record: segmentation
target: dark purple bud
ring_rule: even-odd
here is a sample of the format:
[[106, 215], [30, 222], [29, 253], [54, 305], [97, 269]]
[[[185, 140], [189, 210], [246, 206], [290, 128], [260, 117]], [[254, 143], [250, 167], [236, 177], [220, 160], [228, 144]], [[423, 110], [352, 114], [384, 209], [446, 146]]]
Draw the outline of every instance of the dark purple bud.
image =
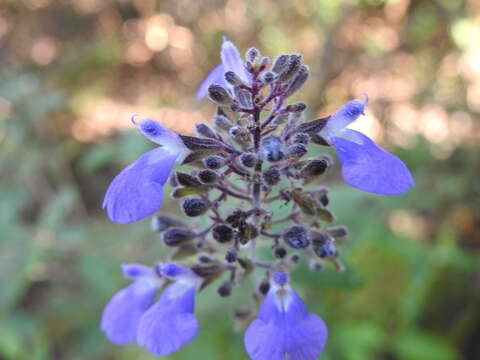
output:
[[199, 256], [198, 259], [201, 263], [212, 263], [214, 260], [211, 256], [206, 254], [203, 254]]
[[235, 210], [234, 212], [227, 216], [226, 220], [227, 224], [228, 222], [232, 227], [237, 228], [242, 224], [245, 222], [246, 216], [245, 212], [244, 212], [241, 210]]
[[225, 131], [229, 131], [229, 130], [233, 125], [233, 124], [230, 120], [230, 119], [225, 116], [221, 115], [218, 115], [213, 118], [214, 125], [218, 128]]
[[210, 185], [216, 183], [216, 182], [218, 179], [218, 175], [215, 171], [207, 169], [203, 170], [201, 170], [197, 175], [200, 181], [204, 184]]
[[232, 71], [227, 71], [225, 74], [225, 81], [234, 86], [238, 86], [243, 85], [243, 81], [241, 80], [239, 76]]
[[275, 60], [273, 64], [272, 71], [278, 74], [286, 70], [289, 62], [289, 55], [279, 55]]
[[330, 144], [325, 138], [318, 134], [312, 134], [311, 139], [312, 142], [318, 145], [325, 146], [331, 146]]
[[307, 145], [310, 139], [310, 136], [306, 133], [296, 133], [292, 139], [292, 142], [295, 143]]
[[207, 138], [216, 139], [217, 137], [216, 133], [210, 127], [210, 126], [205, 123], [197, 123], [195, 126], [197, 135], [207, 137]]
[[225, 158], [215, 155], [210, 155], [212, 156], [207, 156], [204, 160], [203, 158], [203, 163], [206, 168], [214, 170], [222, 168], [225, 164]]
[[273, 136], [269, 136], [262, 140], [262, 146], [264, 158], [270, 162], [274, 162], [279, 161], [283, 159], [285, 155], [283, 149], [283, 145], [281, 139], [277, 137]]
[[260, 63], [260, 71], [262, 71], [267, 68], [267, 67], [270, 63], [270, 58], [266, 56], [265, 56], [261, 58]]
[[282, 246], [276, 246], [274, 249], [274, 254], [275, 258], [282, 259], [287, 255], [287, 253], [286, 249]]
[[162, 237], [165, 245], [173, 247], [181, 245], [195, 238], [196, 234], [192, 231], [188, 229], [172, 227], [168, 229], [164, 232]]
[[180, 135], [180, 137], [186, 147], [190, 150], [194, 152], [201, 151], [215, 151], [223, 149], [221, 145], [217, 140], [201, 138], [190, 136]]
[[224, 106], [232, 104], [233, 100], [228, 92], [225, 88], [220, 85], [216, 84], [211, 84], [208, 88], [208, 94], [210, 99], [217, 104], [220, 105]]
[[324, 266], [324, 264], [320, 261], [311, 261], [309, 264], [310, 270], [315, 272], [319, 272], [319, 271], [323, 270]]
[[272, 83], [275, 79], [276, 78], [276, 74], [272, 71], [266, 71], [268, 72], [264, 72], [261, 76], [261, 79], [263, 83], [268, 84]]
[[281, 74], [279, 77], [279, 81], [284, 82], [286, 82], [293, 78], [297, 73], [302, 63], [303, 59], [302, 55], [296, 54], [292, 54], [294, 55], [290, 55], [288, 60], [288, 64], [286, 68]]
[[226, 297], [230, 296], [232, 289], [232, 283], [229, 281], [225, 281], [227, 282], [222, 283], [217, 290], [218, 294], [222, 297]]
[[319, 159], [316, 159], [309, 162], [300, 172], [300, 176], [305, 179], [310, 179], [321, 175], [324, 174], [331, 164], [331, 159], [325, 156]]
[[326, 232], [333, 237], [337, 239], [339, 239], [344, 238], [349, 236], [349, 232], [346, 226], [334, 226], [334, 227], [330, 227], [326, 229]]
[[299, 67], [299, 68], [296, 74], [293, 79], [290, 83], [286, 91], [284, 96], [287, 97], [291, 96], [293, 94], [303, 86], [308, 79], [310, 70], [308, 66], [303, 64]]
[[275, 167], [273, 167], [268, 169], [263, 172], [262, 177], [266, 184], [270, 186], [273, 186], [277, 184], [281, 179], [281, 175], [279, 169]]
[[242, 107], [246, 109], [252, 109], [253, 107], [252, 94], [247, 90], [237, 86], [235, 86], [234, 89], [235, 98], [240, 105]]
[[294, 225], [283, 232], [282, 237], [285, 242], [291, 247], [296, 249], [303, 248], [307, 247], [310, 243], [306, 229], [302, 226]]
[[240, 126], [233, 126], [230, 130], [229, 132], [230, 136], [238, 142], [243, 143], [247, 143], [251, 140], [251, 135], [249, 131], [245, 128]]
[[307, 106], [305, 103], [301, 102], [298, 102], [291, 104], [286, 107], [286, 110], [290, 112], [299, 113], [304, 112], [302, 111], [306, 110]]
[[292, 254], [289, 259], [290, 262], [294, 264], [298, 263], [300, 259], [300, 256], [297, 254]]
[[301, 124], [295, 129], [295, 132], [300, 133], [302, 132], [310, 134], [310, 135], [318, 133], [320, 131], [324, 128], [328, 121], [329, 117], [325, 117], [327, 118], [322, 118]]
[[243, 153], [240, 157], [240, 163], [244, 166], [249, 168], [255, 166], [258, 160], [258, 158], [256, 154], [254, 153]]
[[177, 171], [175, 174], [176, 174], [177, 183], [182, 186], [188, 187], [192, 187], [197, 188], [202, 187], [202, 185], [200, 181], [199, 181], [193, 176], [189, 174]]
[[291, 145], [287, 150], [288, 157], [289, 156], [293, 158], [298, 159], [299, 159], [305, 155], [308, 151], [305, 145], [300, 143], [298, 143]]
[[270, 283], [268, 279], [263, 279], [259, 285], [259, 289], [258, 287], [260, 293], [265, 296], [268, 292], [270, 289]]
[[188, 198], [183, 201], [182, 206], [184, 212], [187, 216], [194, 217], [202, 215], [210, 209], [211, 205], [210, 201], [204, 199], [192, 198]]
[[231, 248], [227, 250], [225, 254], [225, 259], [228, 263], [232, 263], [236, 261], [237, 259], [237, 251], [233, 248]]
[[220, 224], [216, 226], [212, 229], [212, 233], [213, 237], [217, 242], [221, 243], [225, 243], [230, 242], [233, 238], [234, 234], [234, 230], [229, 226], [224, 224]]
[[246, 52], [245, 56], [246, 60], [251, 62], [252, 64], [256, 62], [256, 61], [260, 56], [260, 52], [257, 48], [253, 47], [250, 47]]
[[323, 244], [313, 246], [315, 254], [321, 258], [331, 257], [335, 257], [338, 256], [338, 251], [336, 248], [332, 239], [328, 238]]

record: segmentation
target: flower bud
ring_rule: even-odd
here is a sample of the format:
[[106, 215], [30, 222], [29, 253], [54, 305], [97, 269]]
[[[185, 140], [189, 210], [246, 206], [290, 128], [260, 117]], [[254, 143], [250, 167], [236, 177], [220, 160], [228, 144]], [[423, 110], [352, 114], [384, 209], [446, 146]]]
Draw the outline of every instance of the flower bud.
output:
[[287, 150], [287, 154], [292, 158], [299, 159], [305, 155], [308, 151], [305, 145], [300, 143], [298, 143], [290, 146]]
[[215, 260], [209, 255], [207, 254], [203, 254], [199, 256], [198, 259], [201, 263], [211, 263]]
[[208, 88], [208, 94], [210, 99], [214, 102], [219, 105], [223, 105], [223, 106], [232, 104], [233, 100], [228, 92], [225, 88], [220, 85], [216, 84], [211, 84]]
[[195, 126], [197, 135], [202, 136], [209, 138], [216, 139], [217, 137], [214, 131], [210, 127], [210, 126], [205, 123], [197, 123]]
[[300, 176], [305, 179], [310, 179], [321, 175], [325, 173], [326, 169], [327, 170], [331, 163], [330, 159], [326, 157], [310, 161], [306, 166], [302, 168], [300, 172]]
[[309, 266], [311, 271], [318, 272], [322, 270], [323, 270], [324, 266], [323, 262], [314, 260], [309, 262]]
[[233, 248], [231, 248], [227, 250], [225, 254], [225, 259], [228, 263], [232, 263], [236, 261], [237, 259], [237, 251]]
[[256, 61], [260, 56], [260, 52], [257, 48], [253, 47], [250, 47], [246, 52], [245, 56], [246, 60], [252, 62], [250, 63], [255, 63]]
[[202, 215], [206, 212], [208, 211], [211, 206], [211, 202], [205, 199], [192, 198], [188, 198], [183, 201], [182, 206], [184, 212], [187, 216], [194, 217]]
[[273, 167], [268, 169], [263, 172], [262, 177], [266, 184], [273, 186], [277, 184], [280, 180], [281, 179], [281, 175], [279, 169], [275, 167]]
[[287, 255], [287, 253], [286, 249], [282, 246], [276, 246], [274, 249], [274, 254], [275, 258], [282, 259]]
[[225, 74], [225, 81], [234, 86], [239, 86], [243, 84], [243, 82], [239, 76], [235, 73], [232, 71], [227, 71]]
[[327, 238], [323, 244], [317, 244], [313, 246], [313, 247], [315, 254], [321, 258], [331, 257], [335, 257], [338, 256], [338, 251], [335, 246], [334, 242], [331, 238]]
[[240, 105], [241, 106], [246, 109], [252, 109], [253, 107], [252, 94], [247, 90], [237, 86], [235, 86], [233, 90], [234, 90], [235, 98]]
[[197, 175], [199, 179], [203, 184], [207, 184], [208, 185], [213, 184], [217, 181], [218, 177], [218, 175], [215, 171], [207, 169], [203, 170], [201, 170]]
[[289, 97], [302, 87], [303, 85], [308, 79], [310, 71], [308, 66], [304, 64], [302, 64], [299, 68], [296, 74], [293, 78], [293, 79], [290, 83], [284, 95], [285, 97]]
[[268, 279], [263, 279], [260, 284], [258, 289], [261, 294], [265, 296], [268, 292], [270, 289], [270, 283]]
[[272, 136], [264, 138], [262, 142], [262, 146], [264, 158], [271, 162], [279, 161], [284, 158], [284, 154], [282, 141], [278, 137]]
[[288, 63], [285, 70], [283, 71], [279, 77], [279, 81], [284, 82], [286, 82], [293, 78], [297, 73], [302, 63], [303, 59], [302, 55], [297, 54], [293, 54], [289, 56]]
[[179, 226], [183, 225], [183, 223], [170, 217], [166, 215], [161, 214], [153, 217], [152, 220], [151, 225], [151, 229], [156, 232], [161, 232], [173, 226]]
[[238, 142], [243, 143], [247, 143], [251, 140], [250, 133], [246, 128], [239, 126], [233, 126], [230, 130], [229, 132], [230, 136]]
[[214, 170], [222, 168], [225, 164], [225, 158], [215, 155], [210, 155], [212, 156], [207, 156], [203, 161], [204, 166], [209, 169], [213, 169]]
[[212, 229], [212, 233], [213, 237], [217, 242], [221, 243], [225, 243], [230, 241], [233, 239], [234, 233], [233, 229], [229, 226], [224, 224], [220, 224], [216, 226]]
[[225, 281], [227, 282], [222, 283], [217, 290], [218, 294], [222, 297], [226, 297], [230, 296], [232, 289], [232, 283], [229, 281]]
[[349, 233], [347, 227], [343, 226], [333, 226], [335, 227], [330, 227], [326, 229], [326, 232], [333, 237], [337, 239], [338, 238], [343, 238], [348, 237]]
[[306, 110], [307, 109], [307, 105], [305, 103], [301, 102], [295, 102], [297, 103], [289, 104], [286, 108], [286, 110], [290, 112], [299, 113], [300, 113]]
[[222, 147], [220, 143], [216, 140], [183, 135], [180, 135], [180, 137], [186, 147], [190, 150], [194, 152], [199, 151], [216, 151], [221, 150]]
[[263, 56], [260, 60], [260, 69], [258, 70], [263, 71], [270, 63], [270, 58], [266, 56]]
[[294, 264], [298, 263], [300, 259], [300, 256], [297, 254], [292, 254], [289, 259], [290, 262]]
[[240, 157], [240, 163], [244, 166], [249, 168], [255, 166], [258, 160], [258, 158], [256, 154], [254, 153], [243, 153]]
[[182, 228], [173, 227], [166, 230], [163, 234], [162, 238], [165, 244], [172, 247], [181, 245], [191, 240], [196, 236], [195, 232], [188, 229]]
[[310, 139], [310, 136], [306, 133], [296, 133], [292, 139], [293, 144], [294, 143], [297, 143], [307, 145]]
[[306, 229], [302, 226], [294, 225], [283, 232], [282, 237], [285, 242], [291, 247], [296, 249], [303, 248], [307, 247], [310, 243], [307, 233]]
[[275, 80], [276, 76], [274, 72], [272, 71], [267, 71], [263, 73], [262, 72], [261, 79], [264, 84], [269, 84], [273, 82]]
[[272, 71], [278, 74], [279, 73], [283, 72], [287, 67], [289, 62], [289, 55], [279, 55], [275, 60], [273, 64]]
[[193, 176], [189, 174], [177, 171], [175, 174], [176, 175], [177, 183], [182, 186], [189, 187], [196, 187], [194, 188], [202, 187], [202, 184]]
[[233, 124], [230, 120], [230, 119], [225, 116], [221, 115], [218, 115], [213, 118], [214, 125], [218, 128], [225, 131], [229, 131], [229, 130], [233, 125]]

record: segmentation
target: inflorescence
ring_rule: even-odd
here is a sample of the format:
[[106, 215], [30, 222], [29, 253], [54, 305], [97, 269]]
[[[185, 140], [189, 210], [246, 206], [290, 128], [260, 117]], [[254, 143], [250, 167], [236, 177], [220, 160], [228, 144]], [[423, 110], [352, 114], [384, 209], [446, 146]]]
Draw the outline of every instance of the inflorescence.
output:
[[[165, 260], [152, 267], [135, 264], [123, 264], [122, 273], [133, 282], [115, 294], [103, 311], [101, 328], [113, 343], [124, 344], [135, 342], [156, 355], [167, 355], [178, 350], [196, 336], [199, 325], [194, 313], [194, 298], [201, 290], [216, 283], [218, 294], [226, 298], [250, 276], [256, 285], [251, 304], [236, 311], [234, 315], [239, 324], [249, 324], [245, 334], [245, 346], [250, 358], [259, 360], [309, 360], [316, 359], [323, 350], [327, 337], [327, 327], [319, 316], [309, 313], [301, 298], [290, 285], [289, 274], [304, 255], [313, 271], [321, 270], [329, 262], [341, 270], [338, 246], [348, 235], [347, 227], [333, 225], [336, 217], [329, 208], [330, 196], [328, 190], [318, 182], [333, 164], [332, 158], [326, 155], [309, 156], [309, 150], [315, 146], [332, 146], [337, 152], [345, 181], [352, 186], [368, 192], [386, 195], [399, 195], [415, 184], [409, 170], [400, 159], [384, 150], [363, 134], [345, 127], [364, 113], [369, 98], [351, 100], [329, 117], [305, 121], [306, 104], [302, 102], [288, 103], [288, 99], [302, 87], [309, 77], [310, 71], [300, 54], [282, 54], [272, 62], [256, 48], [249, 48], [243, 60], [232, 42], [224, 39], [221, 51], [221, 62], [203, 82], [198, 93], [199, 100], [206, 96], [218, 106], [212, 124], [196, 123], [196, 136], [178, 135], [154, 120], [131, 118], [141, 134], [161, 146], [145, 153], [114, 178], [107, 191], [103, 205], [113, 222], [130, 223], [152, 215], [160, 209], [164, 198], [163, 187], [168, 180], [173, 188], [171, 198], [178, 200], [185, 217], [204, 217], [203, 228], [197, 222], [177, 219], [167, 214], [156, 214], [152, 220], [152, 228], [172, 251], [164, 256]], [[175, 164], [190, 165], [190, 172], [172, 171]]]

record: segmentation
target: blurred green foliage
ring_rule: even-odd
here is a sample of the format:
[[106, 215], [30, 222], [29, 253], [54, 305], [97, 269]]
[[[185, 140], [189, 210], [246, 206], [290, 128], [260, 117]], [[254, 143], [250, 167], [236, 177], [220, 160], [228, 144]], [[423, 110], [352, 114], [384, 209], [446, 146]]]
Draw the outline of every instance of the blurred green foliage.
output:
[[[129, 227], [109, 223], [100, 208], [104, 190], [119, 169], [151, 146], [133, 132], [118, 132], [118, 123], [128, 121], [128, 117], [97, 123], [86, 133], [82, 120], [96, 121], [94, 104], [106, 99], [143, 108], [172, 107], [189, 111], [201, 107], [193, 98], [200, 79], [217, 63], [220, 34], [227, 33], [243, 48], [253, 44], [272, 55], [281, 51], [302, 51], [312, 68], [312, 78], [304, 93], [314, 117], [327, 104], [334, 107], [358, 93], [358, 80], [371, 78], [375, 88], [383, 83], [375, 76], [388, 72], [401, 79], [415, 74], [414, 90], [391, 97], [381, 89], [373, 100], [376, 117], [383, 120], [385, 144], [398, 140], [398, 125], [388, 122], [397, 104], [419, 108], [415, 122], [436, 120], [422, 115], [422, 109], [435, 103], [442, 108], [434, 114], [463, 121], [441, 125], [447, 132], [440, 142], [419, 124], [405, 147], [398, 147], [396, 152], [412, 168], [418, 186], [405, 197], [384, 198], [341, 186], [337, 172], [326, 179], [332, 186], [332, 206], [340, 223], [348, 225], [352, 234], [343, 247], [342, 258], [348, 268], [343, 274], [329, 268], [319, 273], [310, 273], [304, 263], [293, 276], [297, 288], [311, 308], [326, 320], [330, 333], [327, 349], [320, 359], [351, 360], [391, 359], [406, 360], [472, 360], [480, 358], [480, 200], [478, 128], [479, 106], [474, 97], [480, 80], [480, 67], [462, 65], [479, 54], [474, 41], [480, 39], [480, 5], [474, 0], [407, 0], [211, 1], [15, 0], [0, 2], [0, 306], [0, 359], [154, 359], [136, 346], [117, 347], [109, 344], [97, 326], [103, 305], [125, 283], [118, 269], [121, 262], [153, 263], [165, 254], [162, 244], [149, 230], [147, 219]], [[239, 287], [229, 301], [219, 298], [211, 286], [198, 297], [197, 306], [202, 329], [197, 339], [169, 359], [246, 359], [241, 333], [233, 333], [230, 315], [235, 307], [249, 300]], [[160, 14], [169, 31], [168, 43], [149, 41], [157, 50], [148, 49], [148, 19]], [[164, 210], [178, 212], [177, 204], [169, 203]], [[198, 110], [207, 117], [212, 113], [211, 106]], [[105, 110], [102, 118], [117, 116]]]

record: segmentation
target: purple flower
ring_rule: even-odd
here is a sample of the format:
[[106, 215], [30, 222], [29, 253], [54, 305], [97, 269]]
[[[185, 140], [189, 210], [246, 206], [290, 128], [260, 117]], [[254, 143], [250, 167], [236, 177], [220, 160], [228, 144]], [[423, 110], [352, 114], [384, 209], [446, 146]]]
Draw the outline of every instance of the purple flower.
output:
[[342, 164], [342, 173], [345, 181], [352, 186], [368, 192], [386, 195], [399, 195], [404, 193], [411, 187], [416, 186], [408, 167], [396, 156], [379, 147], [375, 142], [365, 135], [357, 131], [344, 128], [363, 114], [369, 98], [364, 100], [355, 99], [348, 102], [329, 118], [327, 124], [320, 132], [334, 147]]
[[197, 99], [203, 99], [207, 94], [207, 90], [210, 85], [214, 83], [226, 86], [228, 86], [224, 78], [225, 72], [232, 71], [238, 75], [243, 82], [250, 83], [250, 77], [247, 71], [246, 71], [244, 62], [241, 57], [238, 50], [234, 44], [225, 37], [224, 36], [220, 55], [221, 57], [222, 63], [216, 66], [201, 84], [197, 93]]
[[198, 330], [198, 321], [194, 315], [194, 297], [198, 289], [203, 281], [189, 269], [172, 263], [158, 265], [159, 272], [164, 276], [175, 281], [164, 290], [156, 304], [146, 311], [142, 317], [138, 326], [137, 337], [137, 342], [139, 346], [143, 346], [150, 352], [157, 355], [168, 355], [178, 350], [184, 345], [194, 339]]
[[271, 281], [271, 287], [259, 310], [258, 318], [251, 323], [247, 329], [244, 341], [247, 351], [252, 360], [285, 360], [287, 353], [290, 360], [315, 360], [323, 350], [327, 339], [327, 327], [321, 318], [314, 314], [309, 314], [307, 309], [301, 298], [288, 284], [288, 277], [284, 271], [278, 271], [273, 274]]
[[163, 188], [176, 161], [182, 161], [188, 153], [188, 149], [184, 145], [179, 136], [154, 120], [146, 119], [137, 122], [132, 118], [133, 123], [137, 126], [140, 132], [153, 142], [162, 145], [162, 147], [151, 150], [142, 155], [138, 159], [123, 170], [114, 178], [106, 192], [103, 204], [111, 221], [125, 224], [137, 221], [152, 214], [160, 208], [163, 202]]
[[134, 280], [130, 285], [122, 289], [115, 294], [105, 307], [102, 315], [101, 324], [101, 329], [106, 335], [111, 342], [121, 345], [130, 343], [136, 339], [137, 330], [140, 319], [143, 315], [153, 303], [155, 294], [162, 284], [162, 280], [156, 275], [152, 269], [142, 265], [132, 264], [122, 265], [122, 270], [125, 276]]

